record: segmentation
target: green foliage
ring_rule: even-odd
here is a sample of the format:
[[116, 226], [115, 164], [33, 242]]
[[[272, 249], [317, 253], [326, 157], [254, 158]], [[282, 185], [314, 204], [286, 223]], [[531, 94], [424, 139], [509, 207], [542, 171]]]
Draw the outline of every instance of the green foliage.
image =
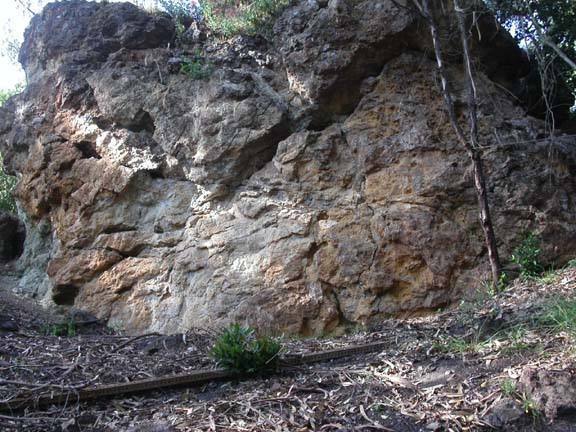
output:
[[467, 352], [478, 352], [482, 348], [483, 342], [478, 340], [469, 341], [461, 337], [447, 336], [449, 337], [442, 337], [433, 342], [433, 349], [440, 352], [447, 353], [454, 353], [463, 354]]
[[567, 83], [572, 92], [576, 95], [576, 71], [564, 61], [560, 60], [551, 45], [558, 47], [567, 57], [576, 63], [576, 2], [572, 0], [485, 0], [486, 4], [496, 15], [501, 23], [505, 25], [522, 45], [526, 47], [531, 54], [536, 56], [540, 65], [546, 69], [555, 69], [555, 73], [561, 75]]
[[524, 412], [535, 419], [539, 418], [541, 415], [538, 405], [530, 396], [523, 392], [520, 399]]
[[511, 397], [517, 394], [517, 388], [515, 380], [510, 379], [506, 379], [500, 383], [500, 388], [502, 392], [505, 396]]
[[531, 343], [526, 340], [527, 328], [523, 325], [518, 325], [508, 329], [507, 329], [495, 335], [494, 340], [497, 340], [505, 345], [499, 351], [505, 355], [510, 355], [527, 351], [535, 351], [541, 348], [538, 344]]
[[16, 203], [13, 196], [13, 191], [15, 187], [17, 181], [15, 177], [5, 174], [3, 170], [3, 159], [0, 154], [0, 210], [16, 213]]
[[557, 298], [547, 303], [544, 308], [538, 319], [538, 323], [558, 332], [564, 331], [576, 337], [576, 299]]
[[211, 65], [205, 63], [203, 59], [197, 54], [193, 59], [187, 58], [189, 57], [184, 57], [182, 63], [180, 67], [180, 72], [186, 75], [191, 79], [196, 80], [200, 80], [207, 79], [211, 75], [212, 71]]
[[252, 35], [259, 34], [265, 36], [269, 35], [273, 21], [280, 11], [289, 4], [290, 0], [254, 0], [250, 2], [243, 0], [201, 0], [202, 10], [207, 26], [214, 32], [226, 38], [239, 34], [247, 34]]
[[212, 349], [211, 353], [220, 366], [232, 371], [239, 373], [260, 373], [273, 370], [277, 367], [278, 357], [281, 347], [279, 342], [269, 337], [256, 337], [254, 330], [248, 327], [244, 327], [237, 324], [233, 324], [222, 332]]
[[[13, 195], [13, 191], [17, 181], [15, 177], [6, 174], [3, 169], [3, 159], [0, 153], [0, 210], [16, 213], [16, 204]], [[0, 90], [0, 107], [12, 96], [22, 91], [22, 85], [18, 85], [10, 90]]]
[[4, 105], [5, 102], [11, 97], [22, 92], [24, 85], [22, 84], [18, 84], [11, 89], [0, 89], [0, 107]]
[[555, 270], [549, 270], [544, 272], [536, 278], [536, 281], [541, 284], [548, 285], [555, 283], [558, 279], [558, 272]]
[[179, 21], [184, 20], [188, 18], [192, 18], [195, 12], [192, 8], [192, 4], [191, 0], [157, 0], [157, 3], [162, 10], [170, 15], [174, 20]]
[[72, 337], [76, 336], [77, 332], [77, 328], [75, 323], [71, 319], [69, 321], [62, 323], [48, 325], [43, 328], [43, 333], [49, 336], [68, 337]]
[[540, 242], [534, 233], [527, 233], [519, 246], [515, 248], [511, 257], [512, 262], [520, 266], [520, 273], [523, 278], [533, 278], [541, 274], [545, 270], [540, 261], [541, 248], [540, 250]]
[[501, 292], [503, 291], [509, 286], [510, 282], [510, 276], [505, 272], [503, 270], [499, 277], [498, 284], [495, 291], [497, 292]]

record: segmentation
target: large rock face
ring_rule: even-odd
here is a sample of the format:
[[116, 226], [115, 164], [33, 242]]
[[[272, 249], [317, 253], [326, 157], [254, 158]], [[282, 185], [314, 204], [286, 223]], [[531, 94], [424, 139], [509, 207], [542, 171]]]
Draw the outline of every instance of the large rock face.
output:
[[[99, 4], [76, 1], [51, 4], [31, 23], [21, 55], [30, 82], [26, 90], [0, 110], [0, 145], [9, 169], [21, 175], [16, 195], [26, 216], [27, 234], [20, 291], [39, 297], [47, 304], [75, 305], [128, 330], [172, 332], [241, 320], [267, 331], [318, 334], [396, 314], [428, 312], [455, 301], [487, 276], [487, 262], [467, 155], [460, 148], [446, 118], [426, 28], [415, 13], [391, 0], [307, 0], [288, 8], [276, 22], [273, 42], [242, 36], [228, 42], [209, 41], [174, 50], [174, 27], [167, 17], [149, 15], [128, 4]], [[505, 92], [526, 72], [527, 60], [506, 33], [496, 30], [489, 20], [481, 25], [487, 37], [473, 42], [473, 51], [479, 68], [480, 132], [488, 173], [496, 231], [503, 256], [507, 256], [526, 230], [536, 230], [543, 238], [547, 258], [558, 262], [572, 257], [576, 249], [575, 162], [574, 142], [560, 140], [540, 142], [542, 123], [525, 115]], [[203, 81], [172, 71], [177, 58], [195, 58], [198, 65], [210, 64], [211, 76]], [[449, 66], [459, 113], [465, 118], [465, 95], [461, 65]]]

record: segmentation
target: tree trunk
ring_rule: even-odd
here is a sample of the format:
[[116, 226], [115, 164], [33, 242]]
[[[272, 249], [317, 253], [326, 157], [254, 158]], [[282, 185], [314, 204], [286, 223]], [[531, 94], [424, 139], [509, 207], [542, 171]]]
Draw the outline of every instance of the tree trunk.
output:
[[422, 0], [421, 4], [414, 0], [414, 2], [420, 11], [428, 21], [430, 28], [437, 64], [441, 79], [443, 95], [447, 109], [449, 120], [460, 142], [468, 153], [472, 163], [474, 175], [474, 181], [480, 212], [479, 216], [485, 239], [492, 275], [493, 285], [497, 287], [500, 279], [501, 267], [490, 211], [487, 194], [483, 163], [478, 144], [477, 115], [477, 106], [476, 93], [471, 66], [465, 22], [462, 9], [459, 7], [458, 0], [454, 0], [454, 8], [456, 12], [462, 44], [464, 61], [466, 69], [468, 92], [468, 103], [470, 135], [469, 140], [458, 122], [454, 107], [453, 99], [449, 88], [447, 76], [443, 61], [441, 44], [437, 26], [429, 6], [429, 0]]

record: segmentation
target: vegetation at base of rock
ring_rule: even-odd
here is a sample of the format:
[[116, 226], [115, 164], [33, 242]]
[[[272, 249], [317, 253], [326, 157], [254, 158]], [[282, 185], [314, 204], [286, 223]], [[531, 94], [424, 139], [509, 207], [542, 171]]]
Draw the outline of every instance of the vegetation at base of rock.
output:
[[61, 323], [46, 325], [43, 329], [43, 333], [48, 336], [69, 337], [74, 337], [77, 333], [77, 329], [76, 324], [72, 321], [69, 321]]
[[576, 298], [558, 298], [549, 302], [545, 307], [538, 320], [540, 324], [548, 327], [556, 332], [567, 332], [576, 338]]
[[210, 65], [205, 63], [201, 57], [196, 56], [196, 57], [192, 59], [187, 57], [183, 57], [182, 63], [180, 67], [180, 72], [185, 75], [194, 80], [201, 80], [206, 79], [212, 74], [212, 69]]
[[515, 248], [512, 254], [511, 259], [512, 262], [520, 267], [520, 275], [525, 278], [533, 278], [541, 274], [545, 270], [540, 260], [541, 250], [540, 245], [540, 241], [534, 233], [526, 233], [520, 245]]
[[222, 333], [218, 338], [211, 352], [212, 356], [221, 367], [239, 373], [260, 373], [275, 370], [277, 365], [279, 353], [281, 349], [281, 344], [273, 338], [264, 336], [260, 337], [256, 337], [254, 329], [237, 324], [233, 324], [226, 329]]

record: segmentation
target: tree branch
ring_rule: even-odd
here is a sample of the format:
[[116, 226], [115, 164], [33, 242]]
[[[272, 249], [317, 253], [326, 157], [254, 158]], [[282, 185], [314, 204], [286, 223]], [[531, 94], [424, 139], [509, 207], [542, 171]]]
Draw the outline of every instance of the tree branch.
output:
[[37, 14], [30, 8], [29, 4], [24, 3], [24, 1], [22, 0], [14, 0], [18, 3], [26, 10], [32, 14], [32, 16], [35, 16]]

